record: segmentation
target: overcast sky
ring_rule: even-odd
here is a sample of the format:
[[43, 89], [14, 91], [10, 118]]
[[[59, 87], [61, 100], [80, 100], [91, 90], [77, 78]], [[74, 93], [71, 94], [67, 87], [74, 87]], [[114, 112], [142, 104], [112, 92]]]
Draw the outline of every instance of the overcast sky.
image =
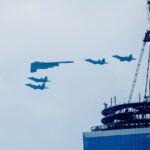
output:
[[[115, 54], [119, 54], [124, 56], [132, 53], [134, 57], [138, 58], [142, 46], [142, 42], [147, 27], [147, 21], [146, 0], [128, 0], [124, 1], [116, 0], [45, 0], [0, 0], [0, 57], [1, 70], [0, 77], [0, 89], [1, 93], [0, 104], [0, 149], [5, 150], [82, 150], [82, 132], [89, 131], [91, 126], [100, 125], [100, 120], [102, 119], [101, 112], [104, 102], [109, 103], [110, 97], [117, 96], [117, 103], [127, 102], [135, 71], [137, 63], [137, 61], [121, 63], [111, 56]], [[61, 65], [52, 69], [46, 70], [41, 70], [36, 73], [30, 73], [30, 63], [34, 61], [62, 61], [64, 60], [74, 60], [74, 64]], [[35, 91], [25, 86], [25, 83], [31, 82], [26, 78], [30, 76], [39, 77], [44, 77], [46, 74], [51, 82], [47, 84], [50, 89], [42, 91]], [[133, 100], [137, 100], [139, 91], [143, 94], [145, 81], [145, 76], [148, 48], [147, 46], [141, 68]], [[99, 59], [105, 58], [109, 65], [103, 66], [93, 65], [84, 61], [86, 58]]]

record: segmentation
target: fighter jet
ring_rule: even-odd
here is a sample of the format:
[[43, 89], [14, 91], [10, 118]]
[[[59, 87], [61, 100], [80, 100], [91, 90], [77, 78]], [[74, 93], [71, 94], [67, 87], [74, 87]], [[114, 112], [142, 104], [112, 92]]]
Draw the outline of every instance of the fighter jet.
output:
[[29, 77], [27, 78], [29, 79], [36, 82], [44, 82], [42, 83], [51, 82], [49, 81], [47, 76], [43, 77], [45, 78], [41, 78]]
[[35, 90], [39, 89], [40, 90], [48, 89], [49, 88], [45, 86], [45, 83], [41, 84], [43, 85], [38, 84], [40, 85], [27, 84], [24, 84], [27, 86]]
[[136, 58], [133, 58], [132, 54], [128, 55], [130, 56], [126, 56], [122, 57], [124, 56], [115, 55], [111, 56], [113, 57], [120, 60], [121, 61], [128, 61], [129, 62], [133, 60], [136, 60]]
[[105, 60], [105, 59], [104, 57], [101, 61], [100, 59], [96, 61], [91, 59], [85, 59], [85, 61], [86, 61], [93, 64], [97, 64], [101, 65], [108, 64]]
[[36, 61], [36, 62], [31, 63], [31, 72], [37, 72], [38, 69], [44, 69], [53, 68], [57, 66], [57, 67], [61, 64], [71, 63], [75, 63], [72, 61], [68, 61], [54, 62], [40, 62]]

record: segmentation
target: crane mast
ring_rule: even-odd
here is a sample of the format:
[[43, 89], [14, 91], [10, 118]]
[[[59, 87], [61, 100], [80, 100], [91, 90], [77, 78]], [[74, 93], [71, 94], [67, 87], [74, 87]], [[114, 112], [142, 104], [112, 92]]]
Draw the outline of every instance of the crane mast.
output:
[[149, 77], [149, 73], [150, 61], [150, 50], [149, 48], [149, 53], [148, 62], [147, 69], [146, 80], [145, 89], [145, 93], [144, 97], [147, 102], [149, 99], [149, 94], [147, 97], [147, 90]]
[[134, 91], [137, 79], [139, 71], [141, 64], [144, 52], [145, 44], [146, 44], [144, 41], [143, 45], [140, 55], [138, 62], [138, 63], [135, 74], [134, 78], [130, 92], [128, 102], [129, 104], [131, 102]]
[[[142, 60], [144, 53], [145, 46], [147, 42], [150, 42], [150, 30], [146, 30], [148, 31], [145, 33], [144, 41], [143, 39], [143, 44], [140, 54], [137, 66], [135, 73], [133, 82], [131, 88], [128, 100], [128, 103], [131, 103], [135, 87], [139, 72]], [[147, 88], [147, 84], [149, 75], [148, 76], [149, 72], [149, 59], [148, 61], [148, 65], [147, 72], [146, 81], [145, 92], [145, 96], [143, 97], [146, 97]], [[150, 0], [147, 1], [148, 9], [148, 23], [150, 23]], [[150, 55], [149, 56], [150, 58]]]

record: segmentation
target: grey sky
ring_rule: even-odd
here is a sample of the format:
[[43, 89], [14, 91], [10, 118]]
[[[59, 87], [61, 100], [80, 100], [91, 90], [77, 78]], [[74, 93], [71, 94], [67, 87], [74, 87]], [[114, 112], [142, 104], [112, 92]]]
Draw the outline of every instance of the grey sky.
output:
[[[101, 117], [100, 112], [103, 107], [104, 101], [109, 103], [111, 96], [117, 96], [118, 103], [127, 100], [131, 86], [137, 62], [125, 63], [121, 63], [110, 56], [114, 54], [127, 55], [131, 53], [138, 58], [145, 32], [147, 28], [146, 1], [136, 0], [128, 0], [124, 1], [116, 0], [95, 0], [91, 1], [83, 0], [28, 0], [24, 1], [14, 0], [0, 0], [0, 18], [1, 22], [0, 27], [0, 59], [1, 69], [0, 80], [1, 84], [0, 89], [1, 93], [0, 108], [0, 149], [5, 150], [58, 150], [62, 149], [67, 150], [78, 150], [82, 149], [82, 131], [89, 131], [91, 126], [99, 125]], [[49, 70], [41, 70], [34, 74], [30, 74], [30, 63], [37, 60], [43, 61], [75, 60], [74, 64], [62, 65], [58, 68], [54, 68]], [[29, 82], [26, 77], [31, 76], [39, 77], [47, 75], [52, 82], [48, 83], [49, 89], [44, 91], [34, 91], [24, 86], [24, 84]], [[145, 80], [144, 74], [146, 69], [145, 65], [147, 50], [142, 65], [145, 69], [141, 70], [134, 97], [137, 98], [139, 91], [143, 92]], [[95, 66], [83, 61], [87, 58], [99, 59], [105, 57], [110, 64], [103, 66]]]

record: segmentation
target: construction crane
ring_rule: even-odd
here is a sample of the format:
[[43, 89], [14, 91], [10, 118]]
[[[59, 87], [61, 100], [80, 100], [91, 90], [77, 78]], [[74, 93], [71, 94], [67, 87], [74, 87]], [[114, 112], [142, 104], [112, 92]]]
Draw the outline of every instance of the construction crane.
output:
[[150, 0], [148, 0], [147, 2], [148, 8], [147, 6], [148, 12], [148, 24], [150, 24]]
[[[136, 70], [134, 77], [134, 78], [131, 88], [128, 100], [128, 103], [131, 103], [132, 98], [134, 91], [136, 83], [138, 77], [139, 71], [141, 64], [144, 52], [145, 46], [147, 42], [150, 42], [150, 30], [146, 30], [148, 31], [145, 33], [144, 41], [143, 39], [143, 44], [140, 54]], [[146, 83], [145, 91], [145, 95], [144, 97], [146, 96], [147, 90], [148, 79], [149, 75], [148, 77], [149, 69], [149, 62], [150, 60], [148, 60], [148, 66], [147, 70]], [[150, 14], [150, 0], [147, 1], [148, 9], [148, 20], [150, 24], [150, 16], [149, 18]], [[149, 56], [150, 58], [150, 55]]]
[[150, 0], [147, 1], [148, 6], [148, 10], [150, 14]]
[[130, 92], [128, 100], [128, 104], [129, 103], [131, 102], [134, 91], [134, 90], [136, 83], [139, 71], [141, 64], [144, 52], [144, 49], [146, 44], [144, 41], [143, 45], [140, 55], [138, 62], [138, 63], [135, 74], [134, 78]]
[[[138, 62], [136, 70], [134, 77], [134, 78], [130, 92], [128, 102], [129, 104], [131, 102], [134, 91], [134, 90], [136, 83], [138, 75], [142, 60], [144, 52], [145, 46], [147, 42], [150, 42], [150, 31], [147, 31], [145, 35], [145, 37], [143, 41], [143, 46], [141, 50], [140, 56]], [[149, 74], [149, 70], [150, 56], [150, 52], [149, 55], [148, 64], [147, 71], [146, 80], [145, 95], [144, 97], [146, 97], [147, 89], [148, 80]]]
[[147, 68], [146, 78], [145, 91], [145, 96], [144, 94], [145, 101], [148, 101], [149, 97], [148, 95], [147, 97], [147, 90], [149, 77], [149, 73], [150, 63], [150, 47], [149, 50], [149, 54]]

